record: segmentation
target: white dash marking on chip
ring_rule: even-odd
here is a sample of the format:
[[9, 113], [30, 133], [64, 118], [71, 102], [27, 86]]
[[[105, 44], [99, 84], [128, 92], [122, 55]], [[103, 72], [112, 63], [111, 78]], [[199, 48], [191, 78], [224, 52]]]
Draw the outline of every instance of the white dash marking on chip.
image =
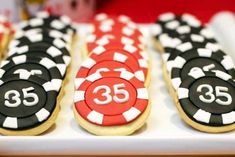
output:
[[229, 70], [234, 68], [234, 64], [232, 58], [230, 56], [226, 55], [225, 57], [224, 55], [224, 58], [221, 62], [221, 63], [223, 66], [223, 68], [224, 66], [226, 70]]
[[12, 117], [6, 117], [5, 121], [3, 122], [3, 126], [7, 128], [11, 128], [15, 129], [18, 128], [17, 119], [18, 118]]
[[94, 53], [98, 55], [99, 55], [107, 50], [102, 46], [98, 46], [92, 50], [92, 53]]
[[222, 120], [223, 124], [230, 124], [235, 122], [235, 112], [233, 111], [231, 112], [222, 114]]
[[135, 107], [131, 107], [131, 108], [123, 113], [123, 115], [127, 122], [128, 122], [136, 118], [141, 112], [137, 109]]
[[209, 123], [211, 115], [212, 114], [201, 109], [199, 109], [193, 116], [195, 119], [201, 122]]
[[74, 94], [74, 103], [81, 101], [83, 101], [85, 98], [85, 91], [77, 90], [76, 90]]
[[197, 49], [198, 54], [200, 55], [198, 56], [205, 57], [211, 57], [212, 53], [212, 50], [208, 49], [201, 48]]
[[96, 61], [90, 58], [87, 59], [83, 62], [81, 66], [89, 69], [94, 65], [96, 64]]
[[12, 59], [15, 64], [19, 64], [27, 62], [26, 61], [26, 57], [27, 59], [26, 55], [22, 55], [14, 57]]
[[51, 113], [44, 108], [43, 108], [40, 110], [35, 114], [39, 122], [41, 122], [47, 119], [50, 114]]
[[134, 76], [134, 74], [130, 72], [123, 70], [122, 72], [121, 70], [120, 77], [127, 80], [131, 80]]
[[177, 92], [178, 94], [178, 99], [181, 99], [188, 98], [189, 94], [189, 90], [185, 88], [178, 88]]
[[148, 92], [146, 88], [138, 88], [137, 91], [137, 98], [140, 99], [148, 99]]
[[80, 86], [85, 80], [85, 78], [75, 78], [75, 82], [74, 80], [75, 87], [76, 89], [80, 87]]
[[103, 116], [104, 118], [103, 114], [100, 113], [93, 110], [94, 111], [92, 111], [88, 114], [87, 119], [91, 121], [92, 122], [99, 124], [102, 124], [103, 120]]
[[47, 68], [48, 69], [49, 69], [56, 66], [55, 62], [54, 62], [51, 60], [47, 58], [43, 58], [42, 60], [41, 58], [40, 64], [41, 64]]
[[181, 79], [179, 78], [174, 78], [172, 79], [171, 80], [172, 84], [175, 90], [177, 90], [179, 87], [181, 83]]
[[116, 61], [122, 62], [122, 63], [126, 62], [126, 61], [128, 57], [127, 56], [117, 52], [115, 52], [114, 55], [113, 59]]

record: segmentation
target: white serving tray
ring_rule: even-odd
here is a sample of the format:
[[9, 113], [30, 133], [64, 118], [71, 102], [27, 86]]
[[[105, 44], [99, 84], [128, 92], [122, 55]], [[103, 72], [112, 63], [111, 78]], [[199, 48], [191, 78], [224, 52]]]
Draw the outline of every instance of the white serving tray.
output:
[[[117, 137], [107, 136], [95, 136], [88, 133], [79, 126], [74, 119], [72, 110], [73, 100], [73, 80], [75, 73], [78, 68], [81, 61], [79, 48], [76, 52], [74, 57], [73, 68], [70, 77], [69, 84], [65, 87], [66, 92], [61, 105], [61, 110], [54, 126], [44, 134], [39, 136], [28, 136], [24, 137], [6, 136], [0, 136], [0, 155], [33, 154], [41, 155], [48, 154], [57, 154], [61, 155], [70, 154], [87, 154], [91, 155], [106, 154], [118, 155], [123, 154], [125, 155], [130, 154], [138, 155], [153, 154], [228, 154], [235, 153], [235, 131], [230, 132], [228, 133], [216, 134], [203, 133], [193, 129], [184, 123], [180, 117], [175, 106], [174, 105], [163, 80], [160, 56], [157, 52], [151, 49], [151, 42], [150, 38], [148, 43], [150, 48], [149, 53], [150, 58], [153, 60], [152, 67], [152, 80], [150, 88], [150, 92], [152, 100], [152, 108], [150, 116], [145, 125], [136, 133], [130, 136], [121, 136]], [[81, 38], [82, 40], [86, 29], [87, 25], [80, 26]], [[143, 31], [148, 39], [149, 26], [143, 26]]]

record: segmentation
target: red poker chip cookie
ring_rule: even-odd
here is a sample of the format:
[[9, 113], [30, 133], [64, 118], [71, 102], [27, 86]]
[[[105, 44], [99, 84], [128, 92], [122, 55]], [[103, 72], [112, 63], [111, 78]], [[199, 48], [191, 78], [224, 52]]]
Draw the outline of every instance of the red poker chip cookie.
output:
[[131, 18], [127, 16], [123, 15], [116, 16], [114, 15], [109, 15], [105, 13], [101, 13], [97, 14], [94, 18], [92, 22], [97, 22], [99, 23], [104, 21], [108, 19], [114, 19], [116, 22], [126, 24], [130, 22], [132, 22]]
[[[89, 32], [95, 34], [99, 36], [101, 36], [105, 34], [112, 34], [117, 36], [124, 35], [130, 37], [138, 37], [142, 34], [137, 27], [137, 25], [133, 22], [129, 20], [128, 19], [127, 17], [123, 16], [118, 16], [120, 17], [103, 18], [103, 20], [98, 21], [94, 20], [92, 23], [91, 21], [92, 25], [88, 28], [90, 28]], [[121, 17], [123, 18], [120, 18]], [[121, 19], [123, 20], [120, 20]]]
[[107, 44], [109, 45], [95, 47], [91, 52], [90, 56], [100, 55], [96, 58], [99, 59], [101, 59], [106, 56], [110, 54], [108, 53], [113, 53], [116, 51], [121, 52], [121, 53], [126, 55], [127, 56], [132, 56], [135, 60], [135, 66], [137, 66], [140, 71], [141, 69], [144, 73], [145, 79], [148, 75], [149, 70], [148, 63], [148, 58], [145, 52], [141, 51], [139, 51], [138, 47], [131, 45], [123, 45], [121, 48], [120, 46], [115, 44], [116, 43], [111, 43], [113, 44]]
[[76, 75], [75, 84], [75, 88], [77, 88], [84, 79], [85, 78], [92, 74], [97, 72], [108, 71], [122, 71], [124, 70], [132, 72], [141, 82], [145, 82], [145, 76], [143, 71], [139, 68], [139, 64], [136, 61], [133, 56], [132, 56], [128, 53], [122, 50], [111, 50], [103, 51], [102, 46], [101, 49], [97, 48], [93, 54], [92, 54], [83, 62]]
[[[106, 34], [110, 34], [118, 37], [125, 36], [126, 36], [133, 39], [137, 41], [139, 40], [142, 41], [142, 34], [138, 28], [136, 28], [134, 29], [127, 26], [121, 26], [115, 25], [109, 28], [110, 27], [107, 26], [103, 26], [101, 27], [94, 25], [91, 26], [90, 34], [94, 34], [98, 36], [102, 36]], [[105, 27], [109, 27], [108, 28], [107, 28]]]
[[112, 44], [110, 45], [115, 44], [116, 46], [123, 47], [123, 45], [133, 45], [137, 47], [141, 50], [145, 49], [144, 48], [143, 36], [135, 37], [137, 38], [131, 37], [130, 37], [123, 35], [105, 34], [101, 36], [99, 36], [95, 34], [91, 34], [87, 36], [86, 41], [87, 49], [88, 53], [94, 48], [97, 46], [101, 45], [102, 46]]
[[95, 73], [84, 79], [84, 80], [75, 92], [74, 97], [74, 103], [76, 112], [83, 118], [88, 121], [97, 125], [106, 126], [110, 126], [123, 125], [128, 123], [134, 120], [140, 116], [145, 110], [149, 102], [147, 89], [145, 88], [143, 83], [138, 80], [133, 74], [127, 71], [123, 71], [119, 72], [109, 72]]
[[112, 28], [117, 28], [126, 27], [126, 26], [132, 29], [136, 29], [136, 24], [128, 17], [124, 15], [117, 16], [104, 14], [99, 14], [95, 16], [95, 17], [91, 22], [97, 30], [99, 30], [103, 32], [108, 32], [112, 30], [114, 29]]

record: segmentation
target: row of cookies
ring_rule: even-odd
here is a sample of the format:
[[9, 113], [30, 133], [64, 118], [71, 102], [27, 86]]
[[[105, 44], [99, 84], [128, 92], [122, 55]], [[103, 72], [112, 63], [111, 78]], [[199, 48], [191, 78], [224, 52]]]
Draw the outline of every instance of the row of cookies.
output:
[[113, 16], [105, 14], [98, 14], [94, 19], [91, 26], [89, 28], [89, 33], [86, 39], [86, 44], [83, 48], [83, 52], [85, 59], [82, 63], [77, 73], [75, 80], [74, 107], [74, 115], [79, 125], [89, 132], [96, 135], [129, 135], [143, 126], [149, 114], [150, 106], [147, 88], [149, 81], [149, 62], [145, 50], [142, 33], [139, 30], [136, 25], [129, 17], [123, 16]]
[[204, 25], [195, 17], [189, 14], [185, 14], [178, 16], [172, 13], [167, 13], [160, 15], [153, 30], [155, 47], [162, 53], [162, 58], [164, 78], [178, 110], [181, 116], [185, 122], [194, 128], [201, 131], [215, 133], [229, 131], [235, 129], [235, 117], [234, 119], [235, 102], [233, 99], [235, 95], [235, 86], [234, 81], [235, 73], [233, 61], [221, 48], [210, 29]]
[[5, 60], [2, 61], [0, 69], [0, 89], [1, 93], [0, 114], [0, 133], [6, 135], [37, 135], [43, 133], [54, 124], [60, 109], [60, 101], [63, 95], [63, 88], [65, 85], [65, 80], [70, 65], [71, 59], [70, 55], [72, 42], [76, 34], [76, 30], [73, 26], [69, 18], [65, 16], [61, 16], [51, 15], [46, 12], [40, 12], [34, 18], [21, 22], [17, 27], [14, 39], [10, 42]]

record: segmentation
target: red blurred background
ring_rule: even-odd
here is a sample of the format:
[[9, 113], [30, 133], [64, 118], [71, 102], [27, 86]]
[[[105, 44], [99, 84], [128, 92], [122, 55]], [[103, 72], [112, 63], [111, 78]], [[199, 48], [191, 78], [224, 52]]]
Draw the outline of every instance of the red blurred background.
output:
[[38, 11], [42, 10], [46, 10], [52, 13], [61, 15], [64, 14], [69, 16], [73, 21], [80, 22], [88, 22], [93, 16], [96, 13], [104, 12], [104, 13], [120, 15], [118, 14], [125, 14], [131, 17], [135, 22], [144, 23], [149, 23], [154, 22], [159, 14], [166, 12], [173, 12], [177, 14], [190, 13], [196, 16], [203, 22], [207, 22], [212, 16], [221, 11], [228, 11], [235, 12], [235, 0], [8, 0], [0, 5], [0, 13], [8, 17], [8, 19], [14, 22], [18, 22], [22, 19], [26, 19], [35, 15]]
[[208, 22], [212, 16], [218, 12], [223, 11], [230, 11], [235, 12], [235, 0], [97, 0], [97, 8], [96, 13], [104, 12], [107, 13], [120, 15], [118, 14], [125, 14], [129, 16], [136, 22], [143, 23], [147, 23], [155, 21], [157, 16], [162, 13], [167, 12], [173, 12], [177, 14], [181, 14], [186, 12], [192, 14], [196, 16], [203, 22]]

